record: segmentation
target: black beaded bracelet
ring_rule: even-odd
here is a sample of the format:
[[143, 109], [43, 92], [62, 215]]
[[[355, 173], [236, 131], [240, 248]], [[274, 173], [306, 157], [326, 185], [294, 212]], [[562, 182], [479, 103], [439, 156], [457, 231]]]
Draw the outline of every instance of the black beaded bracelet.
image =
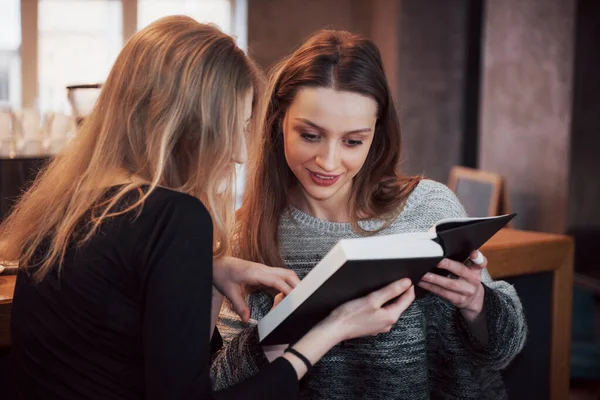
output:
[[306, 365], [308, 371], [309, 370], [312, 368], [312, 365], [310, 361], [303, 355], [292, 347], [288, 347], [285, 351], [295, 355], [297, 357]]

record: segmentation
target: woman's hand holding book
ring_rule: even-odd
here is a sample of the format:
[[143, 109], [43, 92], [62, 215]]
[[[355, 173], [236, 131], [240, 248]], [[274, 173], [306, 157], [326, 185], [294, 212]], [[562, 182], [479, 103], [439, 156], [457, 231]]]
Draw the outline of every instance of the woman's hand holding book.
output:
[[484, 344], [488, 342], [488, 336], [484, 304], [485, 290], [481, 281], [481, 274], [487, 265], [487, 259], [479, 251], [475, 251], [470, 254], [470, 258], [463, 264], [446, 258], [440, 262], [438, 267], [446, 270], [453, 274], [453, 277], [446, 277], [428, 272], [417, 285], [436, 294], [445, 299], [458, 308], [473, 334]]
[[[365, 336], [374, 336], [381, 333], [389, 332], [405, 310], [411, 305], [415, 298], [414, 289], [410, 280], [406, 278], [390, 284], [364, 297], [350, 301], [338, 307], [327, 317], [311, 329], [308, 333], [292, 346], [295, 351], [301, 354], [313, 365], [333, 347], [342, 341]], [[308, 365], [294, 354], [286, 353], [282, 355], [293, 365], [297, 372], [299, 380], [308, 371]]]

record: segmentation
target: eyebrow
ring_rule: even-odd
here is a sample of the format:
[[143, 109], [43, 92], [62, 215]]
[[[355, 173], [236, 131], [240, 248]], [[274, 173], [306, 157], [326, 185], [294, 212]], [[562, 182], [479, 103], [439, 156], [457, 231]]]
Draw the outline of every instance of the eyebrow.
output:
[[[326, 131], [328, 130], [324, 128], [307, 119], [303, 118], [295, 118], [295, 120], [300, 121], [318, 130], [322, 131]], [[360, 129], [353, 130], [345, 132], [343, 133], [345, 134], [355, 134], [371, 132], [373, 130], [370, 128], [362, 128]]]

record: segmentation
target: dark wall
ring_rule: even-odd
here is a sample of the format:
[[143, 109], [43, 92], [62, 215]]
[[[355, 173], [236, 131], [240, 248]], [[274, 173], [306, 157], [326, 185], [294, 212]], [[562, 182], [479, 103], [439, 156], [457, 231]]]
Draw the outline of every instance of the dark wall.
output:
[[503, 174], [507, 179], [512, 209], [519, 214], [515, 221], [515, 227], [553, 232], [564, 232], [566, 227], [569, 169], [570, 126], [572, 115], [571, 103], [575, 17], [575, 0], [505, 0], [501, 1], [487, 1], [485, 6], [481, 109], [480, 118], [479, 168]]
[[[476, 149], [480, 43], [481, 1], [458, 0], [452, 1], [435, 1], [405, 0], [400, 2], [398, 26], [399, 31], [398, 102], [405, 146], [404, 157], [407, 171], [414, 174], [423, 174], [446, 183], [450, 168], [454, 165], [474, 165]], [[465, 151], [465, 146], [469, 146], [470, 153]]]
[[343, 29], [368, 35], [371, 21], [369, 2], [357, 0], [253, 0], [249, 3], [248, 12], [248, 44], [250, 55], [266, 70], [273, 66], [278, 60], [292, 52], [298, 46], [314, 31], [325, 28]]
[[596, 268], [596, 275], [600, 277], [595, 254], [600, 238], [600, 67], [600, 2], [593, 0], [579, 0], [577, 4], [577, 21], [575, 35], [575, 57], [573, 95], [573, 110], [571, 126], [571, 145], [568, 218], [567, 232], [574, 235], [576, 239], [576, 268], [582, 272], [590, 272]]

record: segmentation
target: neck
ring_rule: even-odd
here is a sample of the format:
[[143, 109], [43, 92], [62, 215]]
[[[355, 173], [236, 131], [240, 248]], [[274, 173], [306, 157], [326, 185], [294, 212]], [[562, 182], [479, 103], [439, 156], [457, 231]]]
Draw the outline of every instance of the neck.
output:
[[290, 202], [298, 209], [316, 218], [325, 220], [331, 222], [350, 222], [350, 189], [338, 191], [335, 195], [327, 199], [322, 200], [313, 198], [306, 193], [302, 187], [295, 189], [292, 195], [293, 200]]

